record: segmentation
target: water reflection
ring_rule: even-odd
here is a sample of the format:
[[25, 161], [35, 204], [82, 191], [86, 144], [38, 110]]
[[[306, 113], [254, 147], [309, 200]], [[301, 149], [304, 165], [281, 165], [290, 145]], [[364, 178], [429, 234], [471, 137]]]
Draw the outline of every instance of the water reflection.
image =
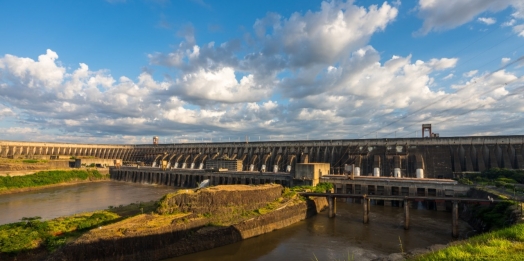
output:
[[[211, 260], [217, 261], [234, 260], [313, 260], [348, 260], [348, 256], [355, 260], [369, 260], [396, 252], [401, 252], [400, 243], [404, 251], [409, 251], [416, 248], [424, 248], [434, 244], [445, 244], [451, 241], [451, 213], [420, 209], [410, 209], [410, 229], [406, 231], [403, 227], [404, 208], [376, 206], [371, 206], [370, 219], [369, 224], [362, 224], [362, 217], [363, 207], [359, 204], [340, 201], [337, 204], [337, 218], [329, 219], [326, 212], [321, 213], [313, 218], [300, 222], [292, 226], [234, 244], [193, 254], [170, 259], [170, 261]], [[461, 221], [459, 225], [461, 236], [472, 230], [466, 223]]]
[[0, 224], [10, 223], [19, 221], [23, 217], [40, 216], [45, 220], [77, 213], [99, 210], [111, 206], [126, 205], [137, 201], [145, 202], [153, 200], [157, 200], [167, 193], [173, 191], [175, 188], [155, 185], [148, 185], [111, 181], [104, 182], [86, 183], [65, 186], [18, 193], [12, 194], [0, 195]]

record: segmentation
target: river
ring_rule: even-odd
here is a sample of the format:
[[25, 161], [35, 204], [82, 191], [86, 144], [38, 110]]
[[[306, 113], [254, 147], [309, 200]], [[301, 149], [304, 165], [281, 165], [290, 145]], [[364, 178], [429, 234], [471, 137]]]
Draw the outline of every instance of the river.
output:
[[[215, 261], [238, 260], [258, 260], [262, 261], [299, 260], [369, 260], [396, 252], [409, 251], [418, 248], [424, 248], [434, 244], [446, 244], [452, 240], [451, 233], [451, 213], [420, 209], [410, 209], [410, 229], [406, 231], [403, 227], [404, 213], [402, 208], [378, 206], [371, 205], [370, 218], [369, 224], [363, 224], [362, 219], [363, 208], [360, 204], [346, 203], [342, 200], [337, 202], [337, 217], [329, 218], [326, 211], [306, 220], [300, 222], [286, 228], [233, 244], [197, 253], [170, 259], [168, 261], [198, 261], [211, 260]], [[472, 235], [472, 230], [466, 222], [460, 221], [459, 225], [460, 237]]]
[[0, 224], [10, 223], [19, 221], [23, 217], [41, 216], [43, 220], [85, 212], [106, 209], [110, 206], [126, 205], [131, 203], [140, 202], [146, 202], [159, 199], [164, 195], [175, 190], [174, 188], [165, 186], [139, 184], [113, 181], [104, 181], [100, 182], [84, 183], [42, 189], [11, 194], [0, 195]]
[[[235, 260], [269, 260], [273, 261], [286, 260], [349, 260], [369, 260], [396, 252], [409, 251], [418, 248], [424, 248], [433, 244], [445, 244], [451, 241], [451, 213], [420, 209], [410, 209], [410, 229], [406, 231], [403, 227], [403, 208], [378, 206], [372, 205], [369, 224], [362, 224], [362, 204], [346, 203], [341, 199], [337, 204], [337, 217], [328, 219], [327, 211], [283, 229], [233, 244], [197, 253], [170, 259], [168, 261], [189, 261], [212, 260], [216, 261]], [[112, 206], [124, 205], [141, 201], [157, 200], [167, 193], [176, 190], [171, 187], [109, 181], [105, 182], [85, 183], [44, 189], [13, 194], [0, 195], [0, 224], [15, 222], [23, 217], [40, 216], [44, 219], [103, 209]], [[460, 221], [459, 228], [461, 237], [471, 235], [472, 230], [465, 222]]]

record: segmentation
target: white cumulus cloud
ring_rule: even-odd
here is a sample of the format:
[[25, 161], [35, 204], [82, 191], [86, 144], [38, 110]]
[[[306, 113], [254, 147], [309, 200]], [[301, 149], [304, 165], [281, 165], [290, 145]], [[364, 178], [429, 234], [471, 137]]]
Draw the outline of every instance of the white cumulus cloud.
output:
[[496, 23], [496, 19], [495, 19], [491, 17], [479, 17], [477, 20], [482, 23], [486, 24], [487, 25], [491, 25]]

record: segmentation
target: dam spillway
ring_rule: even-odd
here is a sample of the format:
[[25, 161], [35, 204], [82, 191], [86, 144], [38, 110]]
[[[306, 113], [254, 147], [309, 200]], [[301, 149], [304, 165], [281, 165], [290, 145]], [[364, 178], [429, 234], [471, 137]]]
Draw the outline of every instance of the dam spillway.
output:
[[211, 185], [233, 185], [237, 184], [246, 185], [277, 184], [287, 187], [291, 186], [293, 177], [288, 173], [270, 173], [248, 172], [241, 171], [237, 172], [209, 172], [202, 170], [180, 169], [166, 171], [156, 168], [141, 167], [143, 168], [126, 167], [118, 168], [110, 167], [110, 176], [111, 180], [148, 184], [162, 185], [174, 187], [196, 188], [201, 181], [208, 179]]
[[207, 160], [222, 158], [242, 160], [244, 171], [258, 171], [263, 170], [279, 172], [294, 172], [295, 163], [321, 162], [330, 164], [330, 174], [342, 174], [346, 165], [351, 165], [359, 168], [361, 176], [385, 176], [416, 177], [418, 172], [427, 178], [452, 178], [458, 175], [471, 172], [479, 172], [491, 168], [524, 169], [524, 135], [514, 136], [482, 136], [458, 137], [376, 139], [332, 140], [271, 141], [257, 142], [235, 142], [127, 145], [58, 143], [44, 142], [0, 141], [0, 157], [27, 158], [43, 155], [52, 156], [94, 157], [104, 159], [121, 159], [125, 162], [141, 162], [149, 166], [154, 164], [159, 166], [161, 161], [167, 161], [170, 168], [197, 169], [204, 165]]

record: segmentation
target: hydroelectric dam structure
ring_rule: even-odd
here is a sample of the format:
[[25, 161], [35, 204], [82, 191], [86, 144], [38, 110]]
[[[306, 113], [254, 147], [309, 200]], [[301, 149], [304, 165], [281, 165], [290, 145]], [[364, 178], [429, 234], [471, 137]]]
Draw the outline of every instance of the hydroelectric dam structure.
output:
[[161, 166], [162, 162], [167, 162], [168, 169], [204, 169], [206, 161], [216, 159], [241, 160], [243, 171], [253, 171], [283, 173], [294, 173], [296, 163], [329, 163], [329, 174], [342, 174], [351, 165], [359, 176], [447, 179], [492, 168], [524, 169], [524, 135], [512, 136], [481, 136], [377, 139], [273, 141], [241, 142], [186, 143], [174, 144], [139, 144], [133, 145], [111, 144], [81, 144], [48, 142], [0, 141], [0, 157], [9, 158], [34, 158], [48, 156], [90, 157], [104, 159], [121, 159], [125, 165], [139, 162], [147, 166]]

